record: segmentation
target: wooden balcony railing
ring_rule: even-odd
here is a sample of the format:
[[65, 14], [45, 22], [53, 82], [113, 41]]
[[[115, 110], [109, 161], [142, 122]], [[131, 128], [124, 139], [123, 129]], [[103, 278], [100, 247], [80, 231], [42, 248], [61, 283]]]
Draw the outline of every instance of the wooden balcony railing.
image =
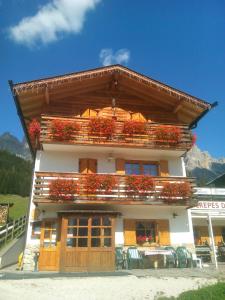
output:
[[[146, 134], [133, 134], [132, 136], [128, 134], [124, 134], [123, 131], [124, 121], [115, 121], [115, 129], [113, 134], [110, 138], [103, 135], [98, 135], [90, 134], [89, 125], [89, 119], [85, 118], [67, 118], [47, 116], [42, 116], [41, 125], [41, 129], [40, 142], [43, 143], [76, 144], [105, 145], [109, 146], [132, 147], [152, 148], [161, 149], [166, 149], [189, 150], [192, 146], [192, 134], [187, 125], [177, 125], [146, 122]], [[73, 121], [79, 124], [79, 131], [74, 131], [74, 133], [69, 140], [63, 140], [59, 141], [55, 139], [52, 133], [52, 120]], [[157, 138], [156, 132], [159, 126], [165, 126], [166, 129], [170, 127], [177, 128], [180, 132], [180, 136], [178, 141]]]
[[[143, 190], [136, 190], [130, 186], [128, 178], [133, 176], [126, 175], [94, 174], [66, 173], [58, 173], [36, 172], [34, 190], [34, 196], [33, 201], [36, 203], [92, 203], [98, 204], [102, 203], [115, 204], [131, 204], [174, 205], [189, 206], [196, 205], [195, 192], [195, 181], [193, 178], [177, 177], [149, 177], [153, 183]], [[111, 180], [111, 184], [104, 183], [100, 186], [95, 183], [100, 180]], [[179, 187], [183, 186], [185, 190], [179, 191]], [[165, 192], [165, 187], [167, 188], [167, 192]], [[168, 191], [168, 183], [169, 185], [169, 194]]]

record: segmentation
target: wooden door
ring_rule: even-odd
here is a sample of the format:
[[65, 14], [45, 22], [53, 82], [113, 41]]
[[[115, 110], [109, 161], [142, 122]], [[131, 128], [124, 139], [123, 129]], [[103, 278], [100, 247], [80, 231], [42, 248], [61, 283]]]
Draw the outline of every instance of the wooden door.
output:
[[62, 231], [60, 267], [61, 271], [73, 271], [77, 272], [82, 271], [114, 271], [114, 238], [115, 232], [114, 219], [112, 216], [102, 215], [71, 215], [62, 217]]
[[39, 268], [40, 271], [45, 270], [54, 271], [59, 269], [59, 250], [60, 244], [58, 235], [59, 229], [58, 231], [59, 224], [57, 219], [51, 220], [44, 220], [42, 223], [41, 233], [40, 244]]

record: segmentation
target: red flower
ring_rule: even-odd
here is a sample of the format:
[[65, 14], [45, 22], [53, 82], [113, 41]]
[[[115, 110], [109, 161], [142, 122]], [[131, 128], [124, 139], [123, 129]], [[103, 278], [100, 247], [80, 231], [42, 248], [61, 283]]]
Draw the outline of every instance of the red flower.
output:
[[112, 137], [113, 134], [115, 130], [115, 120], [111, 119], [96, 117], [98, 118], [94, 118], [90, 119], [89, 124], [89, 133], [93, 135], [100, 135], [104, 136], [108, 138]]
[[139, 134], [146, 134], [146, 122], [131, 120], [124, 122], [123, 133], [126, 134], [130, 135]]
[[191, 134], [192, 145], [193, 147], [196, 143], [197, 137], [198, 136], [194, 133]]
[[167, 182], [163, 184], [163, 187], [160, 196], [167, 202], [176, 202], [180, 200], [180, 198], [185, 199], [190, 197], [192, 192], [190, 183], [188, 182], [183, 182], [179, 183], [175, 182]]
[[40, 123], [35, 119], [33, 119], [29, 124], [28, 132], [29, 132], [30, 137], [33, 143], [36, 139], [37, 138], [38, 140], [40, 136], [41, 126], [40, 128]]
[[111, 192], [112, 190], [116, 185], [116, 177], [112, 175], [106, 175], [92, 174], [88, 174], [85, 179], [85, 185], [88, 193], [93, 193], [94, 195], [97, 191], [101, 192], [102, 191], [107, 192]]
[[167, 125], [159, 125], [155, 130], [155, 136], [157, 141], [159, 142], [163, 142], [175, 144], [179, 143], [181, 136], [181, 129], [175, 126]]
[[137, 243], [141, 244], [147, 242], [151, 242], [153, 239], [151, 235], [147, 236], [148, 235], [142, 235], [144, 236], [140, 235], [136, 237]]
[[76, 134], [76, 132], [80, 130], [80, 126], [79, 123], [72, 121], [62, 120], [56, 119], [52, 121], [51, 128], [53, 139], [60, 141], [67, 140], [71, 140], [74, 134]]
[[52, 180], [49, 186], [49, 198], [55, 200], [74, 200], [74, 195], [78, 193], [78, 187], [77, 182], [71, 179], [54, 179], [56, 180]]
[[126, 177], [126, 182], [130, 191], [132, 191], [140, 193], [152, 192], [154, 188], [154, 181], [151, 176], [147, 175], [131, 175]]

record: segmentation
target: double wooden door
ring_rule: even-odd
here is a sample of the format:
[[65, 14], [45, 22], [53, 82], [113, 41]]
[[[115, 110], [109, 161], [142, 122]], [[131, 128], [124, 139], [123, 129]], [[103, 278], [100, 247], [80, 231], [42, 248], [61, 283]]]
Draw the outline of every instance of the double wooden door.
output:
[[60, 270], [65, 272], [94, 271], [113, 271], [115, 268], [114, 243], [115, 229], [115, 220], [113, 216], [107, 215], [82, 215], [77, 214], [75, 215], [68, 215], [62, 216], [60, 263]]

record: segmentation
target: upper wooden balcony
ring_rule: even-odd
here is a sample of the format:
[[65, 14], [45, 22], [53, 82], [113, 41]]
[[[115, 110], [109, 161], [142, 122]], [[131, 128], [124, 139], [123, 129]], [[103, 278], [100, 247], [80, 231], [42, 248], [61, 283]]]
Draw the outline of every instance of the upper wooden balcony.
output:
[[[141, 133], [132, 133], [134, 134], [124, 133], [124, 129], [125, 121], [114, 121], [114, 128], [113, 133], [109, 135], [90, 131], [90, 121], [91, 119], [79, 117], [70, 118], [64, 117], [42, 116], [41, 123], [40, 144], [53, 144], [76, 145], [86, 145], [118, 147], [155, 149], [170, 150], [187, 151], [193, 146], [193, 136], [187, 125], [167, 124], [148, 122], [144, 123], [145, 130]], [[73, 129], [69, 138], [64, 135], [58, 136], [54, 134], [53, 125], [56, 120], [63, 122], [74, 122], [79, 129]]]
[[66, 204], [133, 204], [138, 205], [142, 204], [155, 205], [166, 205], [185, 206], [187, 207], [196, 205], [195, 186], [195, 181], [193, 178], [177, 177], [157, 177], [134, 175], [97, 174], [64, 173], [36, 172], [35, 175], [34, 194], [33, 201], [37, 204], [43, 203]]

